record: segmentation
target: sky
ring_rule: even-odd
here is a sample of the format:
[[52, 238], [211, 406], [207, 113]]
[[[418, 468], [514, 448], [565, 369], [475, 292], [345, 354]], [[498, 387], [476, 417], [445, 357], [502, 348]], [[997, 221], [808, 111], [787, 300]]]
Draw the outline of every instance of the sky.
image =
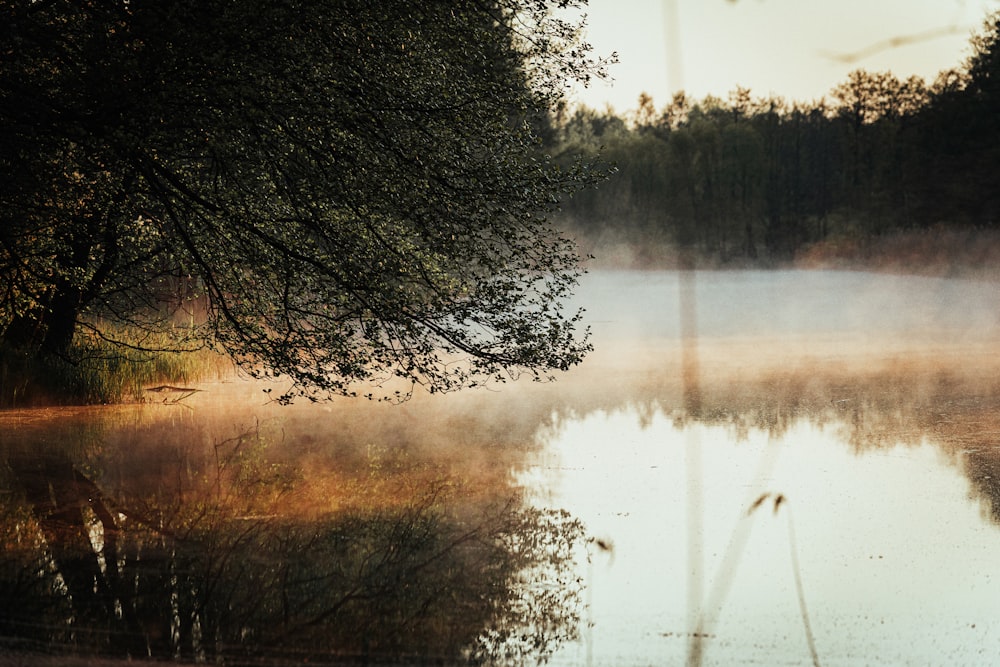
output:
[[[780, 96], [789, 101], [817, 101], [845, 79], [850, 71], [861, 68], [871, 72], [890, 71], [901, 80], [917, 74], [930, 83], [939, 71], [960, 66], [969, 54], [969, 35], [979, 30], [989, 11], [1000, 10], [999, 0], [589, 0], [586, 38], [599, 56], [618, 52], [619, 63], [611, 68], [612, 83], [597, 82], [573, 95], [574, 101], [602, 110], [609, 104], [620, 114], [636, 108], [640, 92], [649, 92], [658, 110], [668, 103], [673, 91], [682, 89], [698, 100], [710, 94], [724, 99], [738, 86], [749, 88], [754, 97]], [[890, 40], [900, 38], [904, 43], [889, 47]], [[855, 56], [848, 63], [842, 56]]]

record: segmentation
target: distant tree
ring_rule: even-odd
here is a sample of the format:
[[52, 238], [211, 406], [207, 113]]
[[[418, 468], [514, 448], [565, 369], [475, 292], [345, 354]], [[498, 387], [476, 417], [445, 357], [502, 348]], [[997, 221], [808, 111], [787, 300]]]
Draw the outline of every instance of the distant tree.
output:
[[634, 124], [636, 128], [645, 131], [652, 129], [657, 124], [656, 111], [652, 96], [643, 91], [638, 98], [638, 106], [634, 116]]
[[726, 176], [728, 183], [730, 206], [729, 218], [737, 230], [733, 240], [743, 238], [738, 242], [742, 256], [754, 260], [757, 256], [757, 228], [761, 218], [761, 210], [764, 199], [762, 195], [763, 180], [766, 174], [762, 140], [756, 129], [748, 123], [735, 123], [722, 134], [726, 153]]
[[664, 110], [662, 116], [662, 123], [671, 128], [675, 128], [686, 122], [691, 109], [691, 101], [683, 91], [678, 91], [672, 98], [670, 103]]
[[579, 106], [563, 125], [561, 139], [565, 148], [570, 148], [575, 154], [595, 154], [611, 140], [625, 136], [628, 130], [625, 120], [616, 115], [613, 110], [609, 108], [599, 111], [586, 106]]
[[969, 147], [977, 143], [974, 128], [969, 124], [966, 89], [967, 71], [952, 69], [940, 73], [929, 89], [929, 101], [916, 118], [917, 139], [914, 143], [920, 158], [916, 187], [918, 211], [916, 222], [922, 225], [938, 224], [946, 220], [966, 224], [970, 223], [971, 202], [966, 195], [968, 191], [965, 174]]
[[970, 207], [975, 218], [994, 226], [1000, 225], [1000, 124], [1000, 11], [991, 14], [985, 20], [981, 31], [973, 36], [971, 43], [973, 52], [966, 64], [968, 75], [966, 85], [959, 99], [966, 112], [964, 118], [964, 130], [961, 135], [964, 150], [961, 185], [965, 187], [958, 193], [964, 203]]
[[201, 294], [209, 301], [207, 322], [193, 337], [224, 349], [254, 373], [290, 376], [296, 393], [354, 393], [357, 381], [394, 377], [443, 391], [525, 371], [539, 377], [577, 363], [590, 346], [558, 304], [579, 276], [575, 248], [545, 221], [559, 197], [599, 178], [581, 165], [560, 170], [539, 153], [534, 129], [562, 97], [567, 79], [585, 79], [600, 70], [577, 41], [577, 27], [554, 17], [549, 1], [501, 0], [428, 3], [317, 0], [167, 0], [9, 0], [0, 9], [0, 338], [5, 345], [40, 355], [65, 355], [81, 326], [102, 337], [116, 339], [107, 321], [146, 331], [172, 330], [163, 303]]
[[850, 118], [854, 124], [871, 124], [882, 118], [895, 117], [918, 110], [925, 101], [925, 87], [920, 77], [914, 77], [902, 82], [889, 72], [871, 73], [861, 69], [850, 72], [847, 81], [835, 87], [831, 93], [838, 111]]

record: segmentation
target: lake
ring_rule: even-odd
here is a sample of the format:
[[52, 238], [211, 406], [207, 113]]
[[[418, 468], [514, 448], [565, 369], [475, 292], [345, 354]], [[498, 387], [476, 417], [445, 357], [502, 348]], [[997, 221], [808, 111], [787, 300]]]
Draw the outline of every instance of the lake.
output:
[[269, 403], [262, 385], [236, 379], [196, 385], [202, 391], [183, 398], [154, 394], [142, 405], [0, 412], [0, 529], [5, 547], [0, 572], [0, 649], [93, 662], [108, 656], [249, 664], [328, 663], [621, 665], [989, 665], [1000, 653], [1000, 283], [836, 271], [654, 272], [599, 271], [586, 276], [573, 302], [586, 307], [596, 349], [584, 364], [548, 384], [517, 382], [445, 396], [417, 396], [401, 406], [345, 400], [285, 407]]

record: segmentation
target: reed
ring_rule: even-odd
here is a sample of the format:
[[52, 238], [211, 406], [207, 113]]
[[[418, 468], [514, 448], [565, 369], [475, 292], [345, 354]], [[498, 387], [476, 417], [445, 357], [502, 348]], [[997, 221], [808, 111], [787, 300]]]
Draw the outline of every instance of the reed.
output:
[[224, 355], [206, 347], [183, 351], [171, 351], [177, 339], [166, 333], [152, 335], [123, 329], [113, 331], [101, 337], [87, 331], [79, 332], [66, 356], [38, 356], [8, 347], [0, 347], [0, 408], [9, 408], [59, 404], [109, 404], [143, 400], [144, 388], [155, 384], [188, 384], [200, 380], [221, 377], [233, 371], [233, 363]]

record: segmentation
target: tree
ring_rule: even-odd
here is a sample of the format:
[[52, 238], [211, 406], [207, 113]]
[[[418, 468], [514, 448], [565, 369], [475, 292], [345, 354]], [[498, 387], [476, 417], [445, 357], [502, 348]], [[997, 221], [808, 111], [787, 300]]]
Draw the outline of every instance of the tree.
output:
[[1000, 166], [1000, 121], [997, 116], [1000, 112], [1000, 12], [992, 12], [984, 21], [981, 31], [973, 36], [971, 43], [973, 53], [967, 61], [967, 85], [958, 98], [965, 104], [962, 131], [955, 140], [965, 150], [960, 164], [956, 165], [961, 174], [961, 180], [956, 179], [955, 198], [961, 207], [972, 212], [974, 218], [996, 227], [1000, 211], [1000, 196], [997, 191], [1000, 180], [997, 173]]
[[567, 78], [585, 79], [602, 69], [577, 42], [577, 27], [555, 18], [548, 3], [520, 0], [419, 3], [342, 0], [309, 1], [141, 0], [13, 0], [0, 9], [0, 272], [4, 277], [0, 329], [3, 343], [35, 355], [65, 355], [81, 326], [98, 336], [121, 342], [107, 322], [126, 324], [131, 331], [171, 331], [169, 304], [190, 295], [208, 299], [204, 326], [175, 341], [182, 349], [192, 338], [220, 346], [255, 375], [287, 375], [294, 383], [292, 394], [357, 393], [357, 382], [403, 378], [403, 396], [416, 384], [444, 391], [527, 371], [538, 379], [579, 362], [590, 345], [559, 304], [579, 276], [577, 253], [545, 220], [562, 195], [600, 178], [582, 163], [560, 170], [539, 153], [532, 128], [561, 99]]

